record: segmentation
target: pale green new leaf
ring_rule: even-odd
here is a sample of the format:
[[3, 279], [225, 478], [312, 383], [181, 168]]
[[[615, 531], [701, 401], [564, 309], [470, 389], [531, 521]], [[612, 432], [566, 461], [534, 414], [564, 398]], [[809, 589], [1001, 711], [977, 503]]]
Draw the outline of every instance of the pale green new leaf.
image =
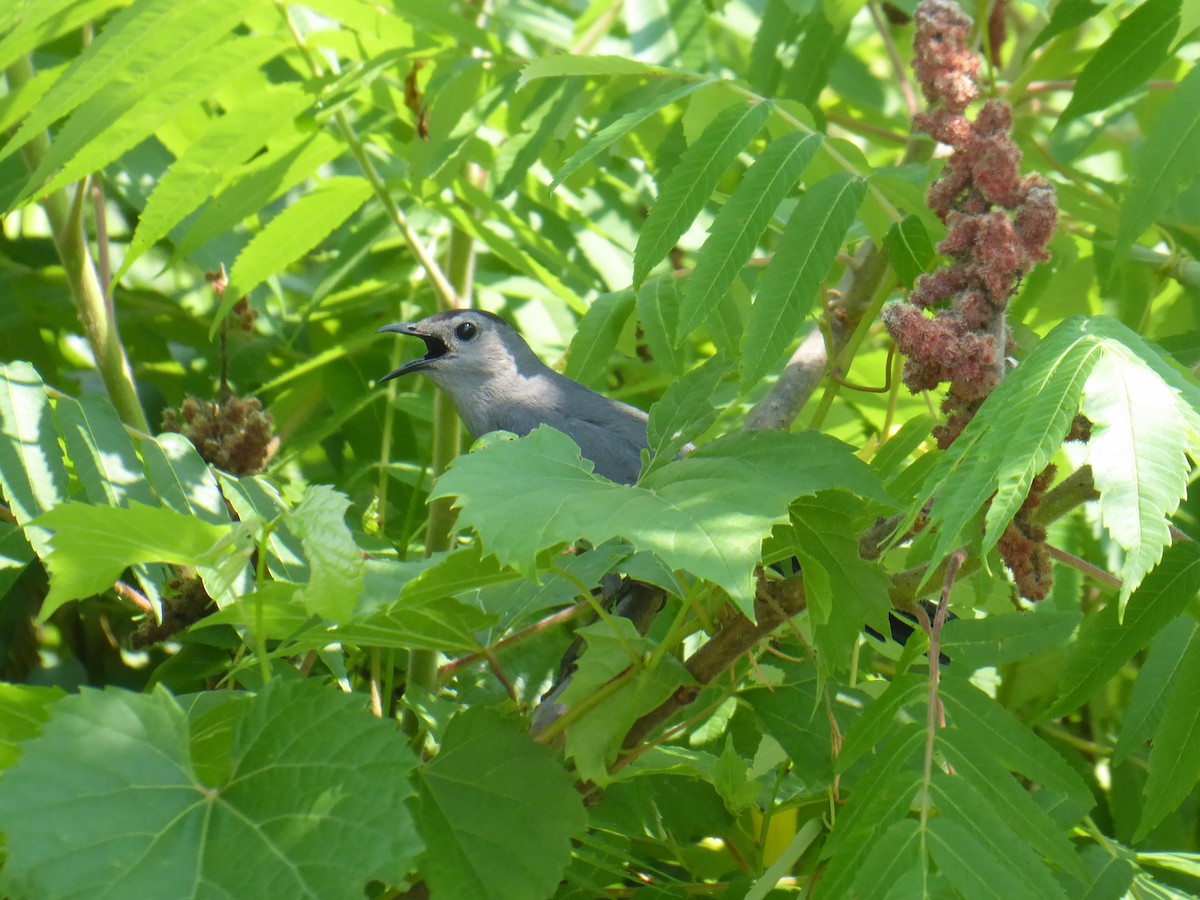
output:
[[210, 329], [210, 334], [215, 334], [220, 322], [236, 303], [268, 277], [279, 273], [318, 244], [357, 211], [372, 194], [371, 184], [364, 178], [347, 176], [335, 176], [324, 181], [270, 221], [240, 253], [230, 273], [230, 281]]
[[871, 471], [838, 442], [817, 434], [794, 435], [769, 432], [735, 435], [707, 445], [686, 458], [654, 471], [635, 487], [617, 485], [591, 475], [573, 440], [545, 426], [520, 439], [495, 442], [455, 461], [436, 486], [434, 496], [456, 498], [461, 523], [477, 530], [487, 550], [524, 573], [536, 574], [539, 551], [582, 538], [597, 544], [622, 536], [637, 549], [655, 553], [668, 565], [716, 583], [730, 593], [747, 614], [752, 616], [753, 572], [761, 544], [774, 523], [783, 520], [790, 500], [825, 488], [840, 487], [887, 502]]
[[1179, 28], [1181, 19], [1181, 0], [1148, 0], [1127, 15], [1079, 73], [1070, 101], [1058, 118], [1055, 129], [1059, 129], [1080, 116], [1106, 107], [1141, 85], [1154, 73], [1167, 58]]
[[50, 575], [50, 590], [39, 615], [44, 619], [65, 602], [98, 594], [112, 587], [125, 569], [135, 564], [161, 562], [190, 567], [210, 566], [233, 551], [229, 528], [215, 526], [164, 507], [150, 507], [132, 502], [127, 508], [89, 505], [72, 502], [60, 504], [35, 520], [39, 526], [53, 531], [44, 560]]
[[1174, 513], [1186, 493], [1188, 478], [1187, 455], [1200, 460], [1200, 412], [1187, 406], [1176, 391], [1132, 353], [1115, 345], [1098, 360], [1085, 388], [1083, 409], [1094, 425], [1086, 452], [1100, 496], [1101, 519], [1115, 541], [1127, 552], [1119, 572], [1122, 582], [1120, 601], [1122, 608], [1147, 572], [1157, 564], [1170, 540], [1167, 517]]
[[345, 522], [345, 513], [351, 503], [346, 496], [324, 485], [310, 485], [296, 508], [286, 518], [287, 526], [300, 540], [309, 564], [309, 579], [299, 590], [297, 598], [308, 610], [333, 622], [346, 622], [353, 616], [365, 578], [365, 565], [362, 554]]
[[1145, 744], [1161, 722], [1172, 688], [1181, 677], [1180, 664], [1197, 628], [1195, 622], [1185, 617], [1179, 617], [1162, 629], [1155, 638], [1138, 673], [1113, 753], [1113, 764], [1120, 764], [1135, 750]]
[[113, 280], [119, 279], [144, 252], [164, 237], [186, 217], [217, 192], [237, 167], [258, 151], [283, 127], [303, 111], [310, 103], [310, 96], [295, 86], [284, 86], [261, 93], [255, 93], [214, 121], [183, 153], [158, 181], [142, 212], [125, 258]]
[[649, 102], [621, 115], [601, 128], [585, 142], [584, 146], [563, 164], [549, 186], [551, 192], [582, 166], [594, 158], [634, 128], [664, 108], [678, 102], [690, 94], [712, 82], [706, 81], [697, 81], [671, 86], [655, 94]]
[[742, 388], [747, 390], [776, 368], [811, 309], [822, 282], [828, 274], [866, 192], [866, 181], [840, 172], [816, 184], [803, 195], [790, 216], [770, 262], [762, 277], [741, 344]]
[[191, 442], [181, 434], [168, 432], [142, 442], [141, 451], [150, 482], [163, 504], [183, 514], [197, 517], [212, 525], [223, 525], [230, 521], [228, 509], [212, 470], [199, 455]]
[[1139, 842], [1160, 822], [1189, 796], [1200, 777], [1200, 637], [1194, 632], [1178, 666], [1178, 674], [1171, 689], [1161, 721], [1154, 734], [1148, 761], [1148, 776], [1144, 787], [1145, 803], [1140, 823], [1132, 840]]
[[1063, 676], [1063, 689], [1047, 716], [1062, 716], [1076, 708], [1116, 674], [1134, 655], [1151, 642], [1158, 633], [1183, 612], [1200, 590], [1200, 546], [1193, 542], [1182, 542], [1169, 548], [1160, 563], [1132, 595], [1122, 615], [1117, 604], [1111, 603], [1100, 613], [1087, 619], [1077, 640]]
[[57, 120], [70, 113], [108, 86], [116, 83], [154, 85], [166, 73], [177, 72], [177, 61], [209, 46], [225, 35], [258, 5], [254, 0], [213, 0], [202, 4], [180, 3], [175, 0], [140, 0], [110, 21], [93, 42], [89, 44], [0, 153], [1, 160], [19, 149]]
[[1122, 256], [1131, 245], [1164, 211], [1171, 203], [1200, 173], [1200, 115], [1196, 114], [1200, 107], [1200, 66], [1194, 66], [1175, 88], [1142, 143], [1135, 148], [1133, 168], [1128, 194], [1121, 206], [1121, 217], [1115, 240], [1114, 255]]
[[473, 898], [481, 900], [539, 900], [554, 893], [571, 856], [571, 839], [587, 826], [581, 797], [553, 752], [534, 743], [518, 725], [488, 708], [473, 708], [457, 714], [447, 726], [438, 755], [421, 770], [420, 798], [416, 808], [417, 823], [428, 849], [423, 870], [434, 896]]
[[[0, 781], [0, 817], [6, 824], [6, 862], [0, 886], [11, 897], [153, 897], [166, 893], [206, 900], [234, 897], [360, 898], [367, 882], [401, 883], [421, 847], [405, 804], [413, 794], [411, 775], [416, 763], [393, 724], [368, 715], [363, 698], [311, 680], [276, 678], [255, 698], [225, 692], [189, 715], [166, 691], [88, 690], [55, 703], [39, 736], [25, 743], [23, 756]], [[113, 809], [137, 827], [113, 827]]]
[[[634, 289], [642, 285], [650, 271], [671, 249], [692, 223], [714, 191], [722, 175], [761, 129], [769, 116], [771, 106], [765, 102], [752, 105], [737, 104], [723, 111], [712, 121], [697, 140], [681, 156], [662, 186], [658, 198], [641, 227], [634, 257]], [[669, 334], [674, 336], [677, 322], [672, 320]]]
[[114, 408], [107, 400], [94, 396], [86, 396], [77, 401], [70, 398], [59, 399], [56, 404], [55, 413], [67, 452], [88, 499], [91, 503], [125, 506], [132, 502], [154, 507], [158, 502], [146, 479], [143, 468], [130, 439]]
[[675, 338], [678, 345], [714, 311], [751, 255], [777, 207], [793, 187], [821, 144], [822, 138], [818, 134], [792, 132], [770, 144], [760, 155], [737, 186], [729, 201], [717, 214], [708, 237], [698, 255], [695, 268], [687, 280], [681, 305], [679, 330]]
[[599, 387], [605, 380], [611, 358], [623, 329], [634, 308], [634, 299], [631, 291], [625, 290], [601, 295], [595, 299], [581, 320], [567, 352], [564, 374], [591, 387]]
[[47, 533], [42, 527], [30, 526], [30, 522], [67, 498], [68, 476], [58, 444], [55, 424], [42, 380], [29, 363], [14, 362], [0, 367], [0, 481], [7, 504], [38, 555], [45, 555], [49, 550]]

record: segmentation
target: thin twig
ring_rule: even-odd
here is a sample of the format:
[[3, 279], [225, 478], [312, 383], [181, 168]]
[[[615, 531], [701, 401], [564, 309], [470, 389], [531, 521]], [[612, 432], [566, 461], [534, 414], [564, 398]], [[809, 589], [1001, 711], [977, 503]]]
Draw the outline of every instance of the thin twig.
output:
[[876, 2], [868, 2], [868, 8], [877, 31], [881, 38], [893, 70], [894, 75], [899, 85], [909, 119], [914, 118], [918, 113], [918, 107], [915, 92], [908, 77], [908, 68], [900, 58], [892, 38], [889, 27], [880, 14]]

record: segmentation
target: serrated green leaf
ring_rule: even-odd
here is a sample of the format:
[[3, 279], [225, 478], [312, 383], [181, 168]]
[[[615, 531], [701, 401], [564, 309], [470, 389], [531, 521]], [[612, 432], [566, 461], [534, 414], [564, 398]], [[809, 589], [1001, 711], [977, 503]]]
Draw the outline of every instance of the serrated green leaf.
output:
[[817, 183], [804, 194], [790, 216], [770, 262], [762, 277], [741, 344], [742, 388], [747, 390], [776, 368], [811, 309], [823, 279], [827, 276], [866, 192], [866, 181], [840, 172]]
[[206, 98], [221, 86], [254, 69], [282, 51], [286, 45], [280, 35], [253, 35], [229, 40], [214, 47], [191, 48], [189, 54], [171, 62], [171, 71], [154, 73], [153, 87], [149, 90], [139, 81], [110, 83], [73, 112], [17, 198], [16, 205], [66, 186], [103, 167], [152, 134], [164, 118], [179, 114], [178, 110]]
[[1092, 370], [1084, 392], [1083, 409], [1094, 425], [1086, 453], [1100, 497], [1101, 519], [1115, 541], [1127, 552], [1120, 571], [1122, 582], [1120, 601], [1122, 609], [1147, 572], [1157, 564], [1171, 539], [1167, 521], [1186, 494], [1188, 478], [1187, 454], [1200, 460], [1200, 412], [1181, 402], [1177, 393], [1135, 355], [1118, 347], [1103, 355]]
[[1066, 714], [1089, 697], [1120, 670], [1130, 658], [1151, 642], [1161, 629], [1182, 613], [1200, 590], [1200, 547], [1193, 543], [1183, 542], [1168, 549], [1160, 563], [1132, 596], [1121, 618], [1116, 604], [1112, 604], [1085, 622], [1063, 676], [1064, 690], [1046, 715], [1054, 717]]
[[990, 755], [1008, 769], [1019, 773], [1069, 801], [1089, 810], [1094, 803], [1094, 799], [1079, 775], [1050, 746], [1039, 739], [1036, 734], [995, 701], [989, 698], [969, 682], [947, 677], [942, 682], [940, 697], [944, 705], [948, 723], [969, 733], [978, 744], [990, 748]]
[[836, 761], [836, 772], [843, 775], [856, 762], [883, 742], [889, 733], [893, 731], [898, 713], [909, 705], [924, 701], [928, 694], [927, 680], [910, 673], [905, 673], [891, 682], [883, 693], [867, 706], [865, 711], [854, 723], [844, 736], [843, 744]]
[[589, 76], [658, 76], [679, 74], [667, 69], [628, 58], [615, 56], [595, 56], [563, 54], [535, 59], [522, 69], [516, 90], [521, 90], [532, 81], [542, 78]]
[[267, 567], [273, 578], [298, 584], [307, 583], [309, 579], [309, 567], [301, 542], [284, 520], [292, 511], [274, 486], [260, 475], [238, 478], [220, 473], [221, 490], [241, 521], [260, 519], [266, 522], [279, 522], [279, 527], [272, 528], [268, 541]]
[[911, 288], [917, 277], [927, 270], [935, 255], [933, 243], [919, 216], [909, 215], [899, 222], [895, 222], [889, 227], [885, 240], [885, 247], [889, 262], [897, 276], [906, 287]]
[[157, 182], [141, 214], [127, 253], [113, 280], [118, 280], [143, 253], [164, 237], [206, 200], [214, 195], [229, 178], [230, 172], [260, 150], [279, 130], [302, 112], [311, 103], [308, 94], [293, 86], [282, 86], [262, 93], [255, 93], [214, 121], [183, 153]]
[[680, 311], [680, 324], [676, 339], [677, 346], [714, 311], [749, 258], [779, 204], [790, 191], [820, 146], [823, 137], [814, 133], [792, 132], [770, 144], [760, 155], [737, 186], [729, 201], [717, 214], [708, 237], [697, 258], [697, 263], [685, 286]]
[[539, 86], [535, 98], [526, 111], [518, 131], [507, 139], [497, 154], [493, 175], [496, 184], [495, 198], [506, 198], [526, 177], [546, 144], [562, 125], [575, 106], [583, 87], [582, 81], [574, 80], [546, 82]]
[[967, 774], [956, 772], [953, 776], [936, 771], [930, 785], [930, 794], [941, 816], [954, 822], [988, 852], [989, 856], [1002, 864], [1009, 879], [1017, 882], [1019, 886], [1015, 896], [1066, 900], [1066, 894], [1028, 841], [1028, 835], [1014, 830], [997, 813]]
[[1200, 637], [1194, 632], [1179, 664], [1179, 673], [1170, 692], [1162, 719], [1154, 734], [1148, 761], [1148, 776], [1144, 787], [1145, 804], [1140, 822], [1133, 839], [1135, 843], [1144, 839], [1146, 835], [1189, 796], [1200, 777]]
[[[769, 116], [771, 106], [765, 102], [752, 105], [737, 104], [725, 110], [710, 123], [696, 142], [686, 149], [662, 185], [658, 198], [641, 227], [634, 257], [634, 288], [640, 288], [651, 270], [672, 248], [694, 220], [715, 189], [722, 175], [741, 152], [759, 132]], [[676, 319], [668, 332], [674, 338]]]
[[578, 666], [564, 692], [559, 696], [558, 701], [568, 707], [583, 700], [631, 667], [637, 665], [655, 646], [654, 642], [638, 633], [634, 624], [629, 619], [617, 616], [611, 616], [606, 619], [578, 629], [576, 633], [584, 639], [586, 647], [579, 658]]
[[515, 723], [486, 708], [472, 708], [458, 714], [448, 724], [438, 756], [422, 769], [417, 821], [428, 848], [425, 871], [434, 896], [479, 898], [483, 900], [538, 900], [553, 893], [571, 856], [571, 838], [587, 827], [581, 797], [551, 751], [532, 742]]
[[1016, 780], [996, 759], [987, 742], [960, 728], [948, 728], [938, 732], [937, 746], [957, 775], [968, 781], [989, 809], [988, 816], [995, 815], [1005, 822], [1013, 833], [1023, 836], [1026, 842], [1042, 857], [1052, 862], [1066, 873], [1082, 874], [1082, 867], [1066, 830], [1048, 816], [1025, 787]]
[[[752, 614], [752, 572], [762, 540], [783, 516], [790, 499], [828, 487], [839, 486], [886, 501], [869, 470], [836, 441], [816, 434], [795, 435], [763, 432], [736, 435], [712, 443], [685, 458], [653, 472], [632, 488], [591, 476], [573, 440], [545, 426], [520, 439], [497, 442], [455, 461], [435, 487], [435, 497], [455, 497], [461, 523], [477, 530], [487, 550], [525, 574], [535, 574], [539, 551], [585, 537], [596, 545], [619, 535], [638, 549], [655, 553], [672, 568], [683, 569], [724, 587], [748, 616]], [[506, 525], [514, 519], [527, 524], [518, 530]], [[795, 459], [806, 459], [805, 467], [795, 466]]]
[[957, 663], [971, 668], [1015, 662], [1056, 646], [1064, 646], [1083, 618], [1079, 611], [1061, 611], [1040, 608], [1032, 611], [1003, 615], [994, 615], [981, 619], [959, 619], [947, 622], [942, 632], [941, 650]]
[[29, 527], [29, 523], [67, 498], [68, 477], [57, 440], [57, 432], [41, 378], [30, 364], [23, 362], [14, 362], [0, 367], [0, 485], [11, 510], [39, 557], [49, 552], [47, 531], [39, 526]]
[[821, 698], [821, 689], [815, 669], [795, 667], [788, 682], [765, 689], [743, 692], [740, 699], [750, 707], [761, 723], [763, 731], [775, 739], [783, 748], [797, 771], [803, 771], [806, 785], [819, 789], [833, 782], [833, 759], [830, 751], [832, 736], [830, 722]]
[[1180, 665], [1197, 626], [1194, 622], [1184, 617], [1179, 617], [1166, 625], [1156, 636], [1151, 644], [1144, 663], [1140, 667], [1113, 753], [1113, 764], [1120, 764], [1136, 749], [1148, 741], [1162, 719], [1171, 690], [1181, 676]]
[[345, 522], [345, 514], [350, 504], [349, 498], [324, 485], [310, 485], [301, 501], [287, 517], [288, 527], [301, 541], [309, 566], [309, 578], [297, 594], [297, 599], [310, 611], [336, 623], [348, 621], [353, 614], [362, 588], [365, 572], [364, 559]]
[[568, 349], [564, 374], [589, 386], [598, 387], [604, 382], [611, 358], [623, 329], [634, 308], [634, 299], [630, 291], [620, 291], [601, 295], [595, 299], [582, 319]]
[[733, 363], [719, 356], [715, 356], [671, 384], [649, 411], [648, 438], [653, 459], [646, 471], [652, 471], [673, 460], [685, 446], [705, 433], [716, 421], [718, 411], [713, 403], [713, 396], [718, 386], [733, 368]]
[[155, 507], [158, 501], [146, 480], [145, 472], [120, 419], [112, 405], [105, 398], [86, 396], [79, 401], [64, 397], [57, 401], [55, 413], [64, 444], [88, 499], [92, 503], [126, 507], [132, 502]]
[[344, 146], [329, 134], [322, 132], [314, 135], [291, 134], [282, 139], [275, 140], [267, 150], [240, 168], [226, 187], [205, 206], [178, 245], [172, 258], [172, 264], [188, 256], [209, 242], [221, 236], [309, 177], [344, 151]]
[[218, 0], [203, 4], [182, 4], [167, 0], [139, 0], [111, 20], [79, 57], [0, 153], [1, 160], [19, 149], [57, 120], [67, 115], [108, 86], [119, 80], [134, 84], [141, 79], [155, 79], [176, 71], [178, 61], [206, 48], [226, 34], [251, 11], [253, 4], [235, 0]]
[[677, 85], [667, 85], [667, 89], [657, 92], [649, 102], [621, 115], [604, 125], [586, 141], [584, 145], [563, 164], [549, 185], [549, 190], [553, 191], [582, 166], [597, 156], [634, 128], [667, 106], [673, 105], [700, 88], [709, 85], [711, 81], [696, 81]]
[[885, 898], [891, 896], [890, 891], [910, 872], [923, 870], [924, 851], [921, 840], [920, 825], [916, 820], [904, 819], [890, 825], [872, 849], [854, 880], [853, 889], [856, 896]]
[[[669, 372], [679, 374], [683, 364], [682, 354], [672, 341], [678, 325], [679, 305], [679, 294], [675, 278], [667, 275], [647, 281], [637, 290], [636, 308], [643, 335], [655, 362]], [[643, 225], [642, 234], [646, 231]]]
[[1013, 871], [999, 860], [962, 826], [943, 817], [936, 817], [926, 825], [926, 842], [929, 852], [939, 869], [964, 897], [969, 897], [973, 900], [1004, 900], [1017, 896], [1027, 896], [1022, 893], [1023, 886]]
[[[38, 0], [33, 2], [22, 4], [20, 20], [0, 43], [0, 71], [6, 70], [22, 56], [42, 45], [62, 35], [76, 30], [86, 23], [97, 21], [112, 9], [129, 5], [130, 0]], [[7, 26], [0, 23], [0, 30]]]
[[213, 472], [200, 456], [191, 442], [181, 434], [168, 432], [142, 442], [141, 450], [149, 480], [162, 503], [177, 512], [196, 517], [213, 525], [227, 524], [230, 520], [228, 509]]
[[53, 705], [66, 694], [61, 688], [0, 683], [0, 773], [12, 766], [20, 756], [22, 743], [37, 736], [48, 719]]
[[150, 507], [132, 502], [127, 508], [95, 506], [72, 502], [59, 505], [38, 517], [37, 524], [54, 532], [49, 541], [49, 552], [44, 558], [50, 577], [50, 590], [40, 613], [43, 620], [65, 602], [98, 594], [112, 587], [125, 569], [135, 564], [160, 562], [193, 567], [214, 565], [219, 557], [232, 552], [228, 528], [218, 527], [163, 507]]
[[1123, 256], [1134, 242], [1167, 208], [1183, 190], [1194, 181], [1200, 169], [1200, 117], [1194, 113], [1200, 106], [1200, 66], [1194, 66], [1175, 88], [1143, 141], [1134, 152], [1133, 170], [1127, 195], [1121, 207], [1121, 217], [1115, 240], [1114, 256]]
[[1166, 60], [1179, 28], [1181, 19], [1181, 0], [1147, 0], [1127, 15], [1079, 73], [1069, 102], [1055, 123], [1055, 132], [1080, 116], [1106, 107], [1141, 85]]
[[276, 274], [308, 252], [355, 213], [372, 194], [371, 184], [364, 178], [347, 176], [335, 176], [324, 181], [316, 188], [289, 206], [267, 224], [240, 253], [230, 273], [230, 281], [210, 328], [210, 337], [215, 334], [220, 323], [238, 301], [271, 275]]
[[[160, 689], [151, 694], [89, 690], [56, 703], [40, 736], [26, 743], [23, 756], [0, 783], [0, 816], [6, 823], [7, 839], [3, 889], [12, 896], [160, 896], [165, 883], [182, 887], [189, 897], [272, 896], [358, 898], [369, 879], [399, 884], [421, 848], [404, 803], [413, 793], [409, 778], [416, 763], [393, 724], [368, 716], [363, 699], [313, 681], [276, 679], [256, 697], [227, 703], [191, 723], [176, 700]], [[137, 828], [113, 828], [112, 809], [116, 808]]]

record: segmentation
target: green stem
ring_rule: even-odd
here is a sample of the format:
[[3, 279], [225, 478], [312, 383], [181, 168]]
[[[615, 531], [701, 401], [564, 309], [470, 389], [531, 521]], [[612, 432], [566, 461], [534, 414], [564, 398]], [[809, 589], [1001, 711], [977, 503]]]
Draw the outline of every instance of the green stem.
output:
[[[86, 181], [79, 185], [73, 203], [63, 189], [43, 197], [41, 204], [49, 220], [53, 241], [66, 273], [76, 308], [108, 395], [124, 423], [143, 432], [150, 430], [134, 386], [131, 367], [119, 337], [114, 316], [99, 281], [88, 243], [83, 222], [87, 186]], [[20, 151], [30, 172], [36, 171], [49, 153], [50, 139], [44, 132], [31, 139]], [[15, 91], [32, 79], [34, 72], [28, 57], [22, 57], [7, 70], [6, 74], [10, 90]]]

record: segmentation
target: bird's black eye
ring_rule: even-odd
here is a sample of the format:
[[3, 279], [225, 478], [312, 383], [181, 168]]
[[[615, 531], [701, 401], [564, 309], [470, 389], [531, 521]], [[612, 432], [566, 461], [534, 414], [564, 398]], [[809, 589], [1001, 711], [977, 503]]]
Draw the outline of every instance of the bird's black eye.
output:
[[456, 327], [455, 331], [458, 337], [464, 341], [470, 341], [477, 335], [477, 326], [473, 323], [468, 321], [460, 324]]

